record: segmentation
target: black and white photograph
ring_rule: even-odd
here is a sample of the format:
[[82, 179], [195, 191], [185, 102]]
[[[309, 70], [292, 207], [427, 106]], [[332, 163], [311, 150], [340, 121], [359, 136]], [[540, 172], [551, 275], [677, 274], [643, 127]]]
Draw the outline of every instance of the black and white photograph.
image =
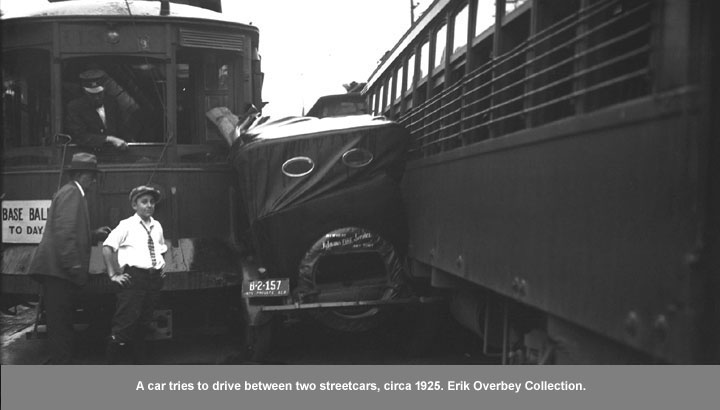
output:
[[[14, 369], [127, 369], [131, 372], [163, 368], [254, 369], [343, 369], [410, 369], [404, 378], [321, 385], [336, 390], [391, 392], [522, 390], [588, 391], [582, 380], [433, 380], [414, 375], [412, 369], [567, 369], [680, 368], [718, 370], [720, 359], [720, 100], [717, 12], [707, 0], [0, 0], [2, 60], [2, 178], [1, 365], [6, 376]], [[138, 381], [125, 389], [127, 395], [165, 385]], [[294, 384], [273, 384], [271, 390], [299, 390], [302, 383]], [[218, 379], [212, 390], [236, 389]]]

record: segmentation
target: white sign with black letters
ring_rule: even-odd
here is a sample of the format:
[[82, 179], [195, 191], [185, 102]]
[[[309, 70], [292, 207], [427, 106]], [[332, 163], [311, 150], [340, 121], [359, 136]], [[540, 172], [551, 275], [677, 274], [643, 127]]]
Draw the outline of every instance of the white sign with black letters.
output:
[[47, 218], [49, 214], [49, 209], [51, 204], [51, 200], [11, 200], [2, 202], [2, 243], [40, 243]]

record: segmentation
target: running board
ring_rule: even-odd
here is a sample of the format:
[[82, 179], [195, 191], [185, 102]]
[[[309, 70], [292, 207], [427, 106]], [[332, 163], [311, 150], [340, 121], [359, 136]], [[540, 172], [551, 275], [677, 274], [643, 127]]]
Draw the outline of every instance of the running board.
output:
[[340, 302], [297, 303], [284, 305], [275, 305], [261, 306], [259, 310], [266, 312], [319, 309], [324, 308], [364, 307], [369, 306], [407, 305], [420, 304], [425, 304], [438, 303], [446, 300], [441, 297], [414, 297], [412, 298], [381, 300], [358, 301]]

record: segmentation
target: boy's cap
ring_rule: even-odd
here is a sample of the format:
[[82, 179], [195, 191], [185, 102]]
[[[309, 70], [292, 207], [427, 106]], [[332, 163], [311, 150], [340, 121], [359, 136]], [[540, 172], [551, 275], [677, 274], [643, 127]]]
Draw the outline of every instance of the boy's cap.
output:
[[79, 75], [82, 87], [89, 93], [95, 94], [103, 91], [104, 89], [103, 85], [105, 77], [105, 73], [101, 70], [93, 69], [95, 70], [88, 70], [83, 72]]
[[72, 171], [98, 171], [97, 164], [97, 157], [93, 154], [82, 152], [78, 152], [73, 155], [70, 165], [67, 168], [67, 170]]
[[154, 197], [156, 202], [159, 202], [162, 196], [160, 191], [156, 188], [151, 186], [142, 185], [137, 187], [136, 187], [130, 192], [129, 196], [130, 204], [134, 203], [137, 198], [141, 196], [146, 194], [150, 194]]

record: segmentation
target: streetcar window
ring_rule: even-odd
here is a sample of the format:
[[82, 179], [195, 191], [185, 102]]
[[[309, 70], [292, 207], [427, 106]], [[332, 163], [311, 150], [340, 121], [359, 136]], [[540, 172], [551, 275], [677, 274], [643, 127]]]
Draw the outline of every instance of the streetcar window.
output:
[[403, 85], [405, 85], [403, 89], [405, 91], [411, 88], [414, 80], [415, 66], [415, 56], [414, 54], [409, 57], [407, 65], [407, 82]]
[[444, 63], [444, 58], [446, 46], [446, 25], [444, 25], [436, 32], [435, 43], [434, 68], [438, 67]]
[[3, 150], [14, 147], [31, 146], [39, 146], [49, 142], [50, 134], [50, 53], [45, 50], [4, 51], [2, 63], [3, 99]]
[[359, 93], [354, 93], [350, 93], [322, 96], [316, 102], [308, 111], [306, 115], [319, 118], [368, 114], [365, 98]]
[[[115, 119], [115, 132], [129, 143], [162, 143], [164, 138], [166, 91], [165, 64], [159, 60], [143, 57], [121, 56], [92, 56], [63, 60], [62, 73], [62, 96], [63, 106], [66, 111], [68, 104], [75, 99], [83, 98], [83, 92], [79, 80], [79, 74], [88, 69], [99, 69], [105, 73], [104, 86], [106, 98], [111, 97], [116, 102], [118, 118]], [[73, 130], [68, 129], [68, 124], [64, 124], [64, 131], [72, 136]]]
[[394, 90], [396, 99], [400, 99], [402, 96], [402, 88], [401, 86], [403, 78], [403, 66], [400, 66], [396, 71], [395, 79], [394, 83], [395, 87]]
[[183, 144], [201, 144], [224, 141], [216, 126], [207, 120], [204, 113], [215, 107], [227, 107], [230, 111], [238, 114], [245, 111], [245, 107], [238, 107], [236, 101], [239, 97], [236, 93], [236, 82], [239, 76], [240, 65], [237, 61], [239, 57], [231, 52], [220, 52], [216, 50], [206, 50], [194, 48], [180, 49], [177, 58], [177, 123], [178, 143]]
[[380, 89], [380, 102], [379, 109], [380, 107], [380, 112], [384, 111], [385, 105], [385, 87], [383, 84]]
[[506, 0], [505, 8], [505, 12], [506, 14], [514, 10], [527, 1], [525, 0]]
[[418, 79], [423, 79], [427, 75], [429, 64], [429, 42], [425, 42], [421, 47], [420, 56], [420, 65], [419, 70]]
[[345, 101], [337, 104], [333, 106], [326, 107], [324, 111], [324, 116], [327, 117], [340, 116], [355, 115], [359, 115], [366, 114], [366, 110], [364, 101]]
[[494, 26], [495, 12], [495, 8], [494, 1], [484, 0], [479, 0], [477, 9], [476, 20], [475, 36], [479, 35], [489, 28]]
[[461, 11], [455, 16], [454, 23], [454, 37], [453, 39], [454, 43], [453, 47], [454, 47], [453, 53], [454, 52], [458, 51], [461, 47], [465, 46], [467, 42], [468, 20], [468, 7], [466, 4]]

